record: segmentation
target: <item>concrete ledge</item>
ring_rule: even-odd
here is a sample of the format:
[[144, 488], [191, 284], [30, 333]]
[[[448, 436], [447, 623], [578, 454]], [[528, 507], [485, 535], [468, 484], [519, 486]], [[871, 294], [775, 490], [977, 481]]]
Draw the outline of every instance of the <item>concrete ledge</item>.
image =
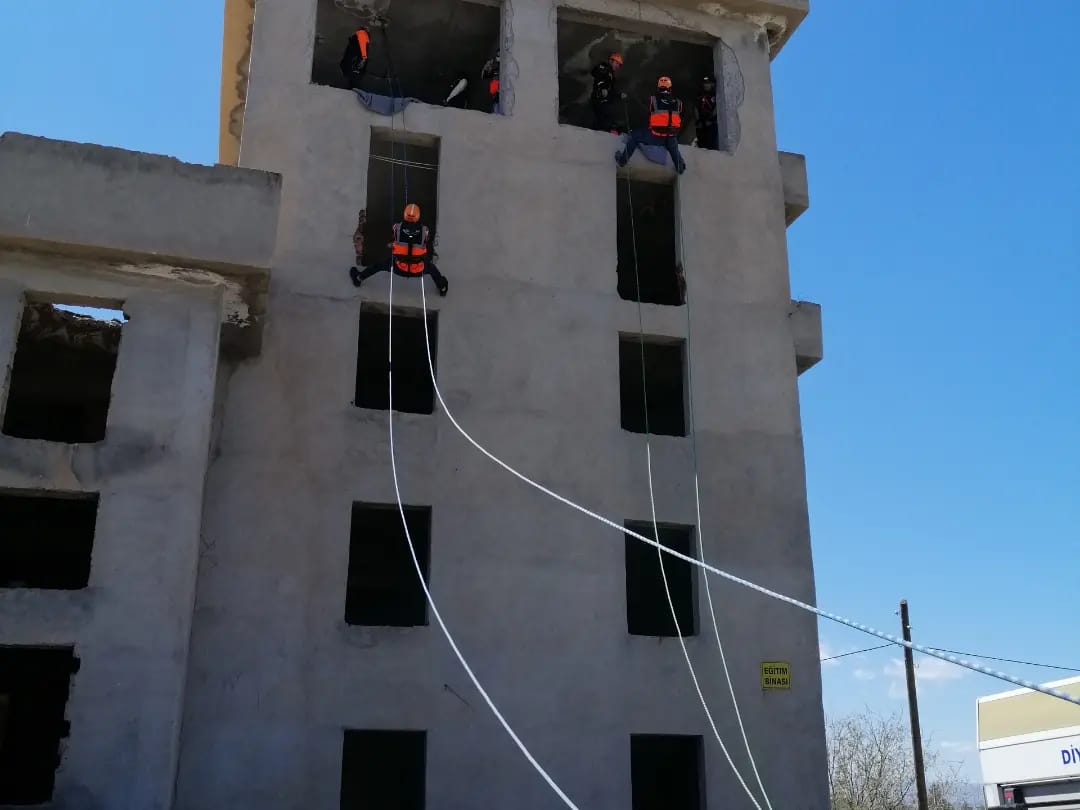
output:
[[664, 5], [709, 13], [719, 16], [740, 16], [762, 24], [768, 36], [770, 56], [775, 57], [805, 18], [809, 12], [809, 0], [713, 0], [706, 2], [699, 0], [664, 0], [660, 5]]
[[807, 210], [810, 205], [805, 155], [780, 151], [779, 156], [781, 169], [785, 206], [785, 216], [786, 222], [789, 226]]
[[187, 164], [173, 158], [89, 144], [80, 144], [12, 133], [0, 135], [0, 247], [98, 259], [138, 274], [139, 268], [168, 266], [210, 272], [229, 286], [239, 288], [248, 314], [243, 324], [226, 318], [227, 347], [236, 344], [244, 354], [257, 349], [276, 240], [281, 191], [280, 174], [228, 167]]
[[802, 374], [823, 359], [823, 342], [821, 308], [819, 304], [803, 301], [792, 301], [789, 317], [793, 338], [798, 374]]

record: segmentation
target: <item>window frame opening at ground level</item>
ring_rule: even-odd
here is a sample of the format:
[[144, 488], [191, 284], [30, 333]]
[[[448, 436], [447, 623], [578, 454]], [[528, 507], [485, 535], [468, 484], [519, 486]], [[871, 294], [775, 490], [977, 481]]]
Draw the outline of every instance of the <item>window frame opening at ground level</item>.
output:
[[48, 803], [53, 797], [55, 778], [62, 757], [62, 742], [70, 733], [66, 713], [72, 678], [80, 666], [73, 647], [17, 646], [0, 645], [0, 691], [6, 707], [0, 741], [0, 806]]
[[426, 801], [427, 731], [418, 730], [361, 729], [345, 729], [343, 734], [340, 803], [341, 810], [423, 810]]
[[703, 810], [706, 804], [704, 748], [702, 735], [631, 734], [630, 741], [632, 810]]

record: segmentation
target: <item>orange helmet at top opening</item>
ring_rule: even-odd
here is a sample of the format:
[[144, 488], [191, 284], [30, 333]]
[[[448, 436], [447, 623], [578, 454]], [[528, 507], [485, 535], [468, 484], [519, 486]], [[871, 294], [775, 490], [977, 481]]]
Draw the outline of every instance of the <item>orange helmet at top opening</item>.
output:
[[658, 79], [657, 84], [657, 89], [666, 89], [670, 90], [672, 87], [672, 82], [671, 77], [663, 76]]
[[405, 221], [414, 223], [419, 221], [421, 215], [419, 206], [415, 204], [408, 204], [404, 211], [404, 217]]
[[624, 61], [620, 53], [616, 52], [609, 55], [609, 61], [617, 65], [622, 66]]

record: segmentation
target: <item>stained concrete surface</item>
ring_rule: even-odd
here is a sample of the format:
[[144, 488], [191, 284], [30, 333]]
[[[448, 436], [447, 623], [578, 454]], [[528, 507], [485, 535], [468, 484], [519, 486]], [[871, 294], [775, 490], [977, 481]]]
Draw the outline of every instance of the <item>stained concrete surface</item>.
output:
[[[285, 172], [282, 219], [263, 354], [223, 380], [220, 440], [209, 474], [176, 806], [337, 807], [344, 730], [373, 728], [427, 731], [427, 807], [553, 808], [557, 801], [486, 711], [435, 626], [408, 628], [348, 627], [343, 614], [352, 502], [394, 503], [385, 412], [353, 408], [359, 305], [387, 300], [389, 276], [373, 277], [357, 294], [344, 277], [358, 209], [379, 203], [366, 198], [370, 126], [387, 126], [339, 90], [310, 83], [316, 4], [260, 0], [241, 155], [243, 165]], [[618, 333], [637, 333], [637, 305], [617, 296], [615, 137], [559, 124], [557, 13], [551, 0], [514, 0], [502, 13], [514, 46], [503, 58], [515, 72], [513, 115], [500, 117], [416, 104], [393, 125], [440, 138], [439, 213], [441, 266], [453, 282], [448, 298], [427, 300], [439, 313], [439, 382], [456, 419], [505, 460], [619, 521], [649, 514], [643, 438], [619, 427]], [[626, 634], [623, 538], [523, 487], [468, 446], [437, 409], [435, 415], [395, 415], [398, 474], [407, 503], [432, 507], [431, 588], [465, 655], [538, 759], [582, 807], [630, 806], [630, 733], [703, 734], [707, 805], [725, 807], [740, 790], [711, 736], [676, 645]], [[677, 209], [694, 312], [694, 397], [704, 493], [702, 545], [709, 560], [801, 599], [814, 600], [780, 166], [777, 160], [767, 37], [754, 24], [642, 3], [643, 23], [720, 39], [737, 59], [744, 95], [739, 111], [741, 138], [733, 155], [689, 149]], [[776, 806], [824, 810], [828, 802], [815, 621], [790, 609], [720, 582], [713, 590], [737, 691], [760, 769]], [[695, 523], [690, 445], [681, 437], [656, 437], [652, 446], [658, 517], [669, 523]], [[646, 332], [685, 340], [683, 308], [645, 305]], [[761, 692], [759, 663], [790, 660], [800, 686], [787, 694]], [[723, 679], [714, 640], [705, 632], [687, 641], [705, 684]], [[582, 0], [578, 11], [637, 20], [637, 2]], [[739, 734], [721, 690], [710, 690], [725, 739]], [[395, 304], [420, 307], [419, 287], [396, 279]]]

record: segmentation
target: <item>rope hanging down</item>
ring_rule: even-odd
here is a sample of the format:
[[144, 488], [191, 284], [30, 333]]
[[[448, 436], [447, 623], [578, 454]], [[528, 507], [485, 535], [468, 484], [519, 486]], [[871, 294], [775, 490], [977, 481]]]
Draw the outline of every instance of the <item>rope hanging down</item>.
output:
[[[631, 178], [631, 170], [627, 168], [627, 196], [630, 218], [639, 333], [639, 345], [648, 484], [652, 525], [655, 538], [659, 541], [660, 536], [656, 508], [651, 457], [651, 434], [646, 376], [645, 344], [641, 288]], [[684, 639], [671, 592], [662, 551], [657, 547], [657, 558], [665, 594], [679, 644], [692, 682], [709, 724], [725, 758], [743, 789], [756, 809], [762, 810], [761, 806], [735, 764], [727, 747], [719, 732], [701, 687]], [[747, 743], [747, 751], [752, 764], [754, 759]], [[737, 701], [732, 688], [732, 698], [735, 703], [738, 716]], [[629, 130], [629, 117], [627, 109], [626, 123]], [[753, 772], [758, 773], [755, 764]]]
[[[677, 219], [676, 224], [679, 246], [679, 253], [677, 260], [680, 264], [687, 327], [686, 338], [688, 410], [691, 445], [696, 524], [699, 536], [704, 538], [700, 490], [699, 457], [696, 436], [696, 422], [694, 404], [693, 352], [690, 290], [685, 268], [681, 263], [686, 255], [682, 237], [681, 219]], [[765, 788], [751, 748], [735, 692], [723, 644], [721, 640], [709, 577], [699, 568], [704, 583], [708, 608], [716, 642], [734, 711], [747, 755], [756, 780], [768, 810], [773, 810], [771, 801]], [[700, 561], [705, 562], [704, 543], [699, 540], [697, 550]], [[676, 174], [676, 191], [680, 188]]]
[[[389, 401], [388, 405], [389, 445], [393, 482], [397, 504], [412, 561], [426, 600], [436, 621], [453, 652], [468, 677], [492, 713], [531, 765], [566, 806], [571, 810], [580, 810], [537, 760], [506, 719], [483, 686], [461, 651], [441, 614], [424, 576], [406, 518], [397, 472], [393, 412], [393, 309], [394, 275], [392, 269], [390, 273], [388, 304], [388, 370]], [[408, 165], [407, 142], [403, 141], [404, 193], [408, 203]], [[391, 221], [395, 215], [394, 196], [395, 181], [394, 174], [395, 163], [391, 163], [390, 197]], [[423, 315], [425, 334], [425, 345], [430, 364], [430, 336], [428, 332], [426, 300], [425, 294]], [[425, 280], [422, 275], [419, 282], [424, 296]], [[393, 117], [390, 130], [394, 130]], [[402, 123], [404, 128], [404, 115], [402, 111]], [[391, 147], [393, 156], [393, 137]]]

